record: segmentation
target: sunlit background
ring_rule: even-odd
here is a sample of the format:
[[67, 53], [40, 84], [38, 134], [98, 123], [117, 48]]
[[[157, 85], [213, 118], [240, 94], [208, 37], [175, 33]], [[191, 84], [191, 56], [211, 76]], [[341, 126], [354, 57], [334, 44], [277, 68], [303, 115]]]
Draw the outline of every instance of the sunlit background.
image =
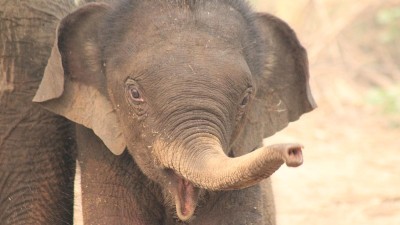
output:
[[271, 13], [283, 19], [290, 24], [307, 50], [309, 55], [312, 90], [319, 108], [312, 112], [303, 116], [300, 120], [265, 142], [272, 143], [279, 141], [298, 141], [305, 145], [305, 164], [296, 169], [283, 167], [273, 176], [274, 188], [276, 197], [278, 225], [356, 225], [400, 225], [400, 0], [367, 0], [359, 1], [337, 0], [254, 0], [250, 1], [257, 10]]

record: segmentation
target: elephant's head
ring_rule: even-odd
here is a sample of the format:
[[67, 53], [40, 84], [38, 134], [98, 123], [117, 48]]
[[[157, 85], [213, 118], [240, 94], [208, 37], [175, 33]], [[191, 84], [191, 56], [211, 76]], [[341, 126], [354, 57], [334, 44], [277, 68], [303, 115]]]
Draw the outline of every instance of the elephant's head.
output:
[[205, 1], [133, 1], [114, 8], [99, 3], [89, 4], [68, 15], [60, 22], [55, 43], [42, 82], [34, 100], [50, 110], [91, 129], [115, 155], [119, 155], [127, 148], [141, 169], [149, 178], [160, 183], [164, 190], [174, 197], [178, 215], [183, 220], [190, 218], [195, 208], [199, 189], [226, 190], [245, 188], [271, 175], [285, 161], [290, 167], [302, 164], [301, 146], [296, 144], [284, 144], [256, 149], [262, 139], [285, 127], [290, 121], [297, 120], [300, 115], [313, 109], [314, 105], [308, 86], [308, 65], [306, 53], [293, 32], [284, 22], [270, 15], [253, 13], [246, 5], [235, 1], [221, 1], [217, 4]]

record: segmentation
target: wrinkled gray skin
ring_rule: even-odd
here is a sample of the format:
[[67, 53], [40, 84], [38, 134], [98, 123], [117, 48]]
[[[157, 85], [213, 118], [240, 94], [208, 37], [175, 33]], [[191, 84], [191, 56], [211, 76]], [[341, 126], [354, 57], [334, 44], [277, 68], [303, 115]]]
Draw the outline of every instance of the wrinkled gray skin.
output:
[[45, 110], [38, 105], [31, 102], [40, 83], [47, 60], [50, 55], [52, 44], [55, 36], [54, 31], [61, 18], [77, 7], [70, 1], [42, 1], [38, 0], [16, 1], [0, 0], [0, 224], [71, 224], [73, 167], [75, 163], [72, 157], [74, 153], [74, 142], [72, 138], [73, 127], [66, 119]]
[[73, 179], [75, 164], [75, 156], [74, 125], [64, 118], [48, 111], [31, 102], [38, 88], [54, 42], [56, 28], [59, 21], [70, 12], [79, 7], [73, 0], [28, 0], [20, 1], [0, 0], [0, 225], [33, 224], [72, 224]]
[[[302, 164], [301, 144], [284, 144], [259, 148], [263, 137], [269, 136], [314, 107], [308, 84], [307, 56], [292, 31], [285, 23], [270, 15], [253, 13], [245, 3], [236, 0], [184, 1], [155, 1], [125, 1], [116, 6], [96, 3], [86, 5], [63, 18], [58, 26], [54, 46], [41, 83], [33, 100], [52, 112], [70, 119], [70, 123], [58, 116], [38, 110], [52, 120], [50, 124], [31, 116], [38, 140], [29, 147], [43, 152], [41, 156], [55, 155], [59, 157], [38, 161], [31, 175], [22, 188], [36, 186], [48, 188], [40, 192], [45, 202], [34, 196], [24, 203], [32, 207], [24, 212], [16, 213], [20, 206], [17, 201], [7, 202], [5, 221], [28, 220], [40, 219], [45, 224], [70, 223], [71, 219], [71, 176], [76, 142], [78, 159], [82, 169], [83, 218], [86, 224], [274, 224], [273, 202], [269, 180], [261, 181], [269, 176], [285, 162], [289, 167]], [[1, 194], [19, 196], [6, 188], [10, 186], [12, 167], [5, 163], [6, 174], [1, 177]], [[0, 143], [12, 143], [11, 134], [24, 139], [10, 124], [3, 123], [10, 128]], [[13, 151], [8, 147], [1, 149], [1, 153], [32, 153], [26, 148]], [[1, 96], [14, 96], [15, 91], [3, 91]], [[28, 7], [44, 12], [49, 13], [41, 7]], [[20, 121], [15, 127], [27, 130]], [[8, 161], [21, 162], [7, 155]], [[37, 81], [29, 91], [37, 90]], [[39, 171], [52, 171], [49, 176]], [[76, 129], [71, 129], [72, 122], [76, 123]], [[44, 142], [53, 148], [45, 149]], [[26, 169], [26, 164], [17, 167]], [[48, 216], [49, 206], [53, 209]], [[44, 202], [53, 204], [43, 206]]]

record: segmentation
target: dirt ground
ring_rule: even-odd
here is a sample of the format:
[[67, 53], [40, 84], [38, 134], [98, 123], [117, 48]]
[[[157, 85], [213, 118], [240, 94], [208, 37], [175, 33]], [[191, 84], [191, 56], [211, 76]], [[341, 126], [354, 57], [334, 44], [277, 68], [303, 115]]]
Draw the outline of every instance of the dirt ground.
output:
[[266, 140], [267, 144], [282, 141], [297, 141], [305, 144], [304, 155], [305, 161], [302, 166], [294, 169], [283, 166], [280, 170], [273, 175], [273, 182], [276, 200], [278, 225], [294, 224], [299, 225], [331, 225], [352, 225], [356, 224], [371, 225], [400, 225], [400, 159], [398, 155], [400, 150], [400, 129], [390, 128], [386, 117], [359, 110], [355, 107], [349, 108], [347, 113], [343, 115], [333, 115], [321, 104], [320, 108], [305, 116], [285, 130], [272, 138]]

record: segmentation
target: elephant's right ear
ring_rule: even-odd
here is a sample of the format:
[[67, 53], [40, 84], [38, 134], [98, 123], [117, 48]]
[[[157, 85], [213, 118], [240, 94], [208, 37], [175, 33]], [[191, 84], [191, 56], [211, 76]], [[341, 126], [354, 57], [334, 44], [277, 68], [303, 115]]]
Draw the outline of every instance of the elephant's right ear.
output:
[[90, 3], [80, 8], [68, 15], [60, 21], [57, 29], [55, 42], [41, 83], [37, 91], [33, 101], [39, 103], [47, 109], [68, 119], [92, 129], [95, 133], [113, 153], [118, 155], [122, 153], [126, 146], [117, 117], [107, 93], [106, 86], [106, 80], [102, 72], [101, 58], [101, 54], [98, 42], [98, 31], [100, 22], [110, 9], [107, 4], [99, 3]]
[[255, 15], [255, 23], [260, 33], [261, 41], [266, 51], [263, 60], [264, 66], [264, 70], [261, 76], [256, 77], [257, 92], [252, 104], [252, 108], [249, 112], [246, 119], [247, 120], [241, 135], [238, 138], [236, 149], [233, 153], [236, 156], [244, 155], [249, 151], [259, 146], [262, 139], [270, 136], [287, 126], [289, 122], [297, 120], [301, 115], [314, 109], [316, 105], [312, 96], [309, 85], [309, 79], [308, 60], [306, 51], [300, 43], [294, 31], [290, 28], [288, 24], [276, 17], [269, 14], [260, 13]]

